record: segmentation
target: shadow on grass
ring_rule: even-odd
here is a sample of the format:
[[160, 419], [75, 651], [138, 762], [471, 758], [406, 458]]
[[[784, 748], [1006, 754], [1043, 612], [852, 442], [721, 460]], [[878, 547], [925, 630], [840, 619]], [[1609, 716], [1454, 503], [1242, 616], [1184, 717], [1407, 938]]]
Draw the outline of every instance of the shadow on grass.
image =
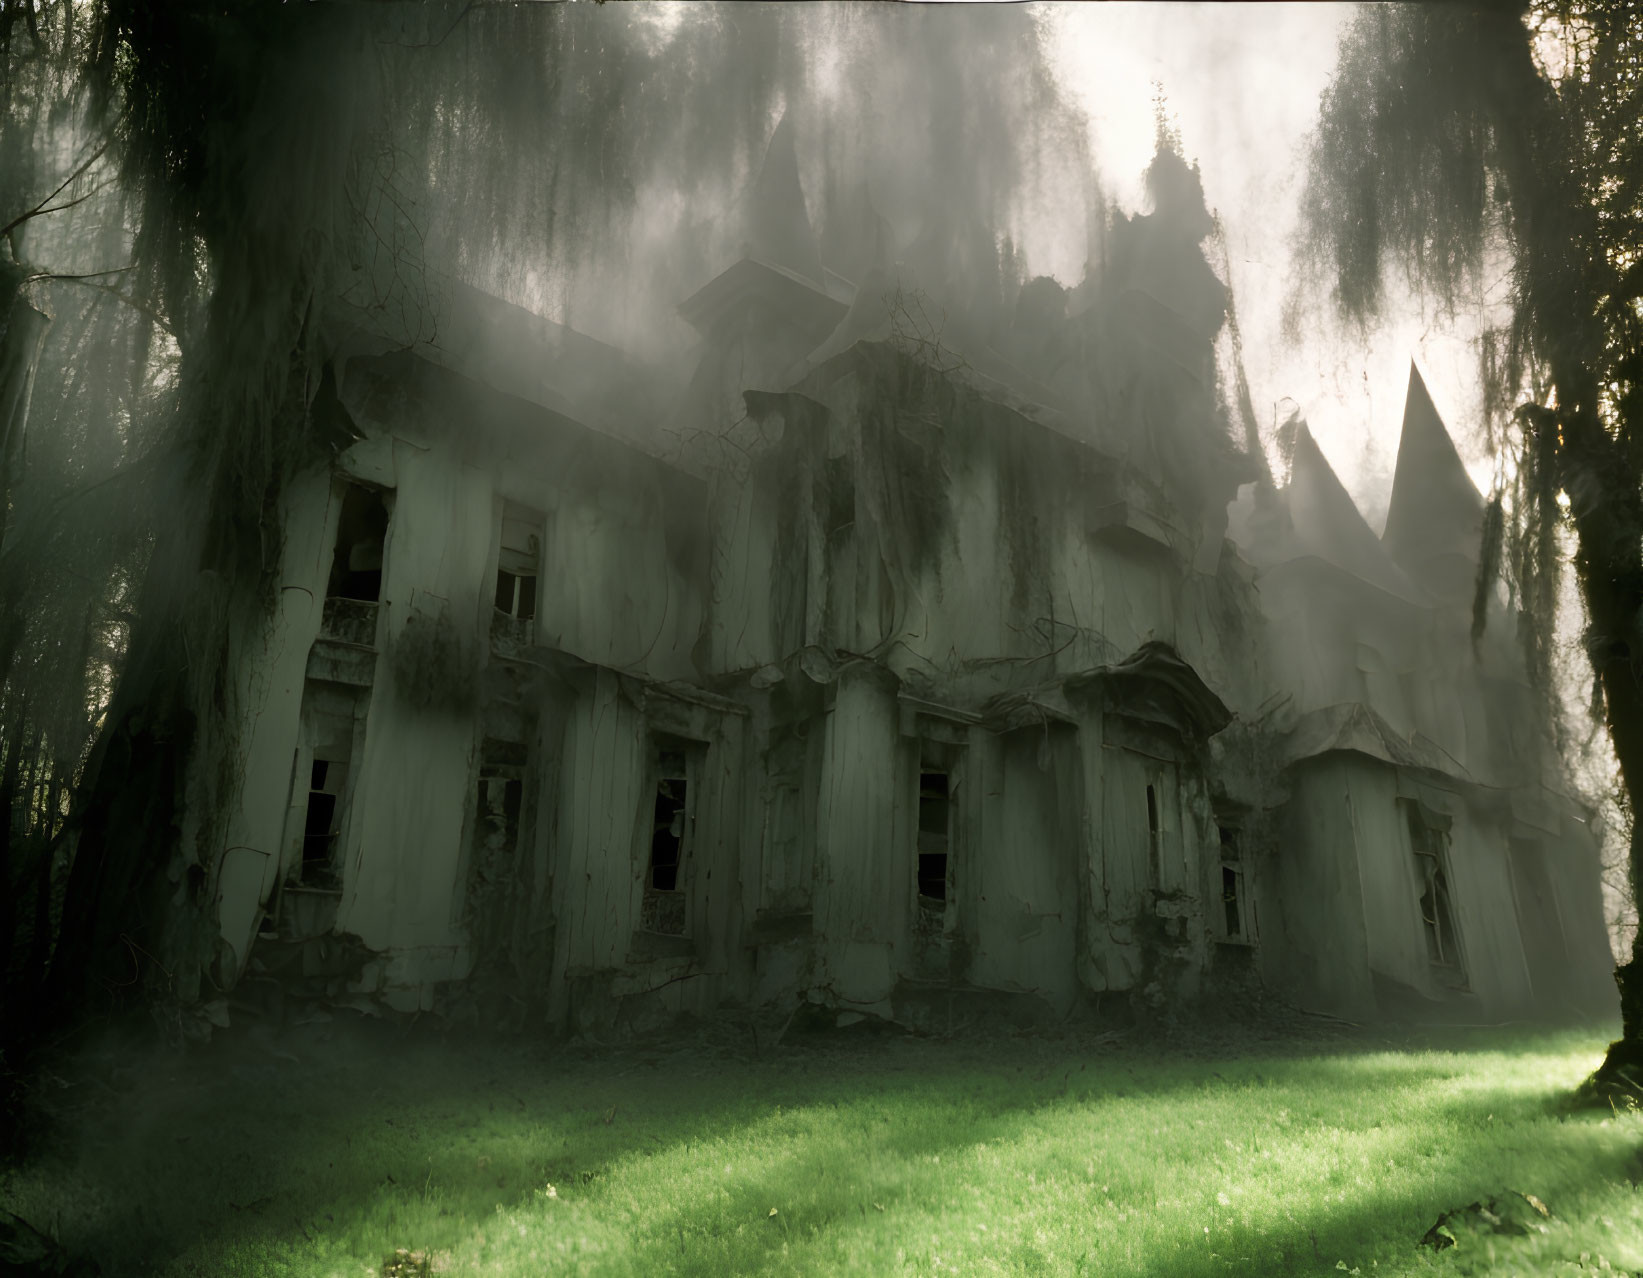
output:
[[[986, 1145], [1011, 1145], [1047, 1121], [1064, 1101], [1024, 1095], [1018, 1103], [987, 1112], [956, 1106], [926, 1112], [914, 1121], [890, 1122], [877, 1143], [887, 1158], [834, 1159], [818, 1168], [815, 1148], [796, 1145], [753, 1175], [728, 1176], [712, 1195], [680, 1199], [648, 1219], [625, 1258], [636, 1272], [772, 1272], [801, 1265], [782, 1251], [784, 1243], [828, 1235], [831, 1254], [864, 1256], [896, 1237], [893, 1226], [900, 1195], [893, 1165]], [[1099, 1230], [1071, 1230], [1079, 1241], [1070, 1254], [1017, 1241], [1002, 1258], [1013, 1271], [1065, 1272], [1081, 1263], [1089, 1273], [1162, 1273], [1189, 1278], [1199, 1274], [1317, 1272], [1369, 1262], [1366, 1254], [1396, 1239], [1412, 1261], [1416, 1243], [1440, 1212], [1504, 1189], [1495, 1173], [1472, 1162], [1469, 1148], [1456, 1147], [1405, 1189], [1350, 1194], [1343, 1203], [1316, 1204], [1301, 1217], [1270, 1210], [1247, 1224], [1216, 1221], [1209, 1234], [1198, 1233], [1199, 1220], [1111, 1255]], [[1609, 1135], [1600, 1136], [1591, 1116], [1577, 1116], [1560, 1125], [1557, 1167], [1542, 1166], [1524, 1187], [1556, 1203], [1593, 1186], [1626, 1180], [1633, 1156]], [[1425, 1121], [1441, 1131], [1482, 1127], [1501, 1106], [1500, 1094], [1483, 1093], [1429, 1108]], [[1111, 1104], [1169, 1103], [1194, 1087], [1153, 1083], [1100, 1098]], [[1130, 1211], [1148, 1212], [1159, 1186], [1132, 1181], [1116, 1189]], [[1381, 1084], [1409, 1082], [1411, 1071], [1395, 1067], [1366, 1071], [1354, 1081], [1367, 1092]], [[1425, 1141], [1418, 1131], [1397, 1142], [1390, 1127], [1381, 1154], [1405, 1155]], [[783, 1228], [747, 1229], [779, 1201]], [[1560, 1107], [1539, 1099], [1519, 1101], [1542, 1118], [1563, 1117]], [[1292, 1139], [1273, 1142], [1296, 1152], [1318, 1128], [1302, 1122]], [[935, 1248], [913, 1244], [909, 1260], [928, 1270]], [[1122, 1179], [1099, 1171], [1082, 1197], [1095, 1208], [1094, 1181]], [[1268, 1084], [1281, 1097], [1305, 1079]], [[818, 1254], [808, 1267], [824, 1272], [830, 1265]], [[951, 1206], [968, 1206], [960, 1187]], [[975, 1194], [979, 1212], [988, 1196], [984, 1188]]]
[[[227, 1050], [179, 1064], [174, 1075], [138, 1091], [145, 1101], [103, 1134], [90, 1133], [61, 1173], [63, 1242], [101, 1262], [109, 1275], [152, 1272], [206, 1250], [266, 1253], [269, 1273], [318, 1255], [343, 1263], [372, 1262], [393, 1247], [462, 1248], [502, 1210], [526, 1210], [549, 1182], [567, 1205], [590, 1215], [626, 1215], [623, 1267], [642, 1272], [778, 1268], [783, 1242], [868, 1254], [894, 1236], [921, 1184], [909, 1168], [982, 1145], [1009, 1145], [1072, 1114], [1156, 1112], [1161, 1122], [1180, 1104], [1204, 1096], [1290, 1112], [1292, 1146], [1339, 1112], [1325, 1097], [1335, 1087], [1371, 1094], [1453, 1079], [1461, 1093], [1432, 1109], [1428, 1119], [1450, 1129], [1474, 1126], [1504, 1103], [1546, 1108], [1545, 1095], [1466, 1090], [1467, 1062], [1375, 1051], [1178, 1062], [1146, 1049], [1083, 1055], [1078, 1044], [1023, 1041], [973, 1048], [896, 1041], [862, 1054], [790, 1051], [764, 1062], [726, 1061], [700, 1049], [628, 1051], [603, 1062], [372, 1038], [292, 1060]], [[1361, 1253], [1366, 1237], [1418, 1237], [1439, 1211], [1496, 1189], [1456, 1150], [1417, 1188], [1366, 1195], [1299, 1219], [1261, 1217], [1248, 1228], [1189, 1238], [1150, 1237], [1140, 1267], [1185, 1276], [1229, 1272], [1229, 1256], [1310, 1273]], [[712, 1173], [704, 1162], [689, 1184], [636, 1208], [618, 1206], [609, 1186], [638, 1179], [650, 1158], [745, 1159], [748, 1146], [762, 1153], [752, 1169]], [[1624, 1161], [1587, 1121], [1561, 1124], [1566, 1167], [1585, 1167], [1596, 1182], [1625, 1176]], [[1011, 1254], [1012, 1269], [1065, 1268], [1076, 1258], [1026, 1246]], [[1099, 1233], [1077, 1230], [1091, 1272], [1110, 1272]], [[1568, 1172], [1526, 1187], [1551, 1200], [1580, 1188]], [[1145, 1179], [1117, 1187], [1134, 1211], [1147, 1211]]]

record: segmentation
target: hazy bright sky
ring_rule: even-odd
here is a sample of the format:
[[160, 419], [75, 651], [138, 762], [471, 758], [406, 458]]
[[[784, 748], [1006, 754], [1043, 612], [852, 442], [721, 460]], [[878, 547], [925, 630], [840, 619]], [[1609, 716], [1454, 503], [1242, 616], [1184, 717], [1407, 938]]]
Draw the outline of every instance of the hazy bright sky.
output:
[[1298, 402], [1322, 448], [1374, 526], [1384, 518], [1411, 356], [1417, 358], [1439, 409], [1481, 488], [1491, 475], [1481, 436], [1476, 358], [1470, 339], [1479, 327], [1477, 313], [1444, 321], [1410, 294], [1391, 301], [1383, 327], [1364, 338], [1331, 330], [1320, 297], [1298, 343], [1285, 343], [1281, 331], [1282, 306], [1295, 278], [1291, 240], [1304, 173], [1304, 147], [1335, 64], [1335, 43], [1357, 6], [1329, 4], [1103, 3], [1038, 6], [1055, 36], [1059, 76], [1088, 112], [1103, 184], [1125, 209], [1143, 207], [1141, 176], [1154, 150], [1154, 98], [1160, 85], [1187, 157], [1200, 165], [1208, 203], [1222, 215], [1251, 391], [1264, 430], [1272, 429], [1274, 404], [1286, 396]]
[[[1124, 211], [1145, 211], [1143, 176], [1155, 150], [1155, 100], [1160, 91], [1188, 159], [1199, 164], [1208, 202], [1223, 217], [1229, 261], [1207, 243], [1211, 264], [1233, 287], [1254, 407], [1266, 437], [1294, 403], [1373, 527], [1384, 521], [1411, 358], [1419, 363], [1432, 395], [1480, 489], [1488, 490], [1492, 467], [1484, 445], [1475, 346], [1485, 302], [1479, 298], [1470, 314], [1442, 317], [1407, 289], [1389, 286], [1383, 322], [1370, 333], [1343, 332], [1332, 317], [1325, 288], [1300, 289], [1292, 240], [1305, 174], [1307, 141], [1336, 62], [1336, 43], [1358, 6], [1317, 3], [1071, 3], [1061, 0], [1027, 6], [1046, 28], [1057, 74], [1069, 96], [1086, 110], [1102, 188]], [[1057, 228], [1041, 223], [1030, 265], [1071, 285], [1081, 277], [1087, 248], [1078, 218]], [[636, 5], [624, 15], [656, 29], [659, 39], [691, 17], [691, 5]], [[1299, 339], [1286, 341], [1281, 325], [1286, 303], [1299, 299]], [[677, 218], [669, 212], [651, 230], [674, 237]], [[962, 24], [968, 5], [954, 3], [941, 18]]]

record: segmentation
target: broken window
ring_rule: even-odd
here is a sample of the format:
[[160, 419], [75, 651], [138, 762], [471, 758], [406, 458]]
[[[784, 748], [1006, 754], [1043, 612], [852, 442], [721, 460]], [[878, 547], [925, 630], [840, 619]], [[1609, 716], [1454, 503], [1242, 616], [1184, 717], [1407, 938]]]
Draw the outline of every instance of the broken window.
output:
[[383, 491], [356, 484], [347, 484], [343, 495], [332, 564], [323, 611], [322, 634], [327, 638], [371, 648], [375, 644], [377, 611], [382, 586], [383, 552], [388, 521], [387, 499]]
[[340, 832], [341, 798], [347, 770], [347, 762], [315, 758], [311, 763], [309, 792], [303, 830], [303, 844], [300, 878], [303, 883], [314, 886], [327, 886], [336, 880], [336, 843]]
[[1414, 863], [1419, 909], [1429, 957], [1433, 967], [1454, 983], [1462, 978], [1461, 955], [1448, 877], [1447, 854], [1448, 835], [1442, 821], [1413, 800], [1399, 800], [1406, 817]]
[[535, 618], [541, 542], [540, 525], [535, 519], [510, 507], [503, 517], [494, 605], [499, 613], [515, 621], [528, 622]]
[[952, 885], [950, 849], [951, 796], [950, 775], [947, 771], [920, 771], [919, 786], [917, 849], [918, 894], [921, 906], [947, 903]]
[[302, 715], [302, 734], [296, 754], [291, 809], [287, 822], [287, 875], [303, 887], [334, 888], [340, 885], [343, 865], [343, 833], [346, 827], [359, 703], [355, 695], [312, 680], [306, 687]]
[[522, 797], [522, 781], [520, 777], [489, 774], [489, 770], [478, 782], [478, 807], [487, 846], [497, 851], [511, 853], [517, 847]]
[[684, 936], [686, 929], [685, 873], [694, 821], [689, 745], [676, 739], [658, 738], [653, 746], [652, 763], [653, 788], [651, 803], [651, 827], [642, 924], [645, 930], [668, 935]]
[[531, 753], [524, 742], [485, 736], [482, 740], [475, 783], [474, 819], [466, 842], [465, 867], [458, 879], [466, 884], [466, 892], [453, 902], [452, 920], [466, 930], [476, 955], [514, 953], [515, 923], [528, 912], [533, 878], [529, 857], [534, 798], [527, 785]]
[[388, 523], [388, 511], [385, 495], [381, 490], [351, 483], [344, 490], [332, 568], [327, 593], [328, 597], [367, 602], [380, 601], [384, 547]]
[[1248, 910], [1241, 847], [1241, 831], [1233, 826], [1223, 825], [1219, 827], [1223, 937], [1229, 940], [1253, 940], [1253, 935], [1247, 917]]

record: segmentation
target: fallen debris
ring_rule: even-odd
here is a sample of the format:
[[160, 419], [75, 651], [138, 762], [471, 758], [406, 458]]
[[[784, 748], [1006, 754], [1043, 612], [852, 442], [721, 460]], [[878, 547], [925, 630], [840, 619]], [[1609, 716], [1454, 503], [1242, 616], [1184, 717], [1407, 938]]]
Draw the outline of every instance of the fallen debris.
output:
[[427, 1253], [400, 1248], [384, 1259], [380, 1272], [380, 1278], [428, 1278], [431, 1273], [431, 1260]]
[[1534, 1195], [1514, 1190], [1509, 1190], [1498, 1196], [1443, 1213], [1421, 1239], [1420, 1244], [1438, 1251], [1459, 1245], [1464, 1237], [1488, 1233], [1500, 1235], [1524, 1235], [1535, 1232], [1544, 1232], [1551, 1215], [1544, 1202]]

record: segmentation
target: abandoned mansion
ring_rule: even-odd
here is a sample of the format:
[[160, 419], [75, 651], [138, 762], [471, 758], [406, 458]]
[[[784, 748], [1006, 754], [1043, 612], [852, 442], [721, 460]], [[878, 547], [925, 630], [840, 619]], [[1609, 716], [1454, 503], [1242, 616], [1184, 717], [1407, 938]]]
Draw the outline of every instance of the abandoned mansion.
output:
[[888, 230], [846, 255], [813, 230], [780, 135], [756, 184], [746, 252], [679, 305], [698, 340], [689, 375], [669, 379], [605, 344], [454, 283], [444, 289], [438, 341], [404, 346], [338, 326], [335, 384], [354, 442], [285, 491], [278, 603], [262, 632], [238, 637], [233, 801], [198, 830], [221, 933], [212, 979], [223, 990], [264, 984], [338, 1004], [443, 1010], [574, 1029], [800, 1001], [917, 1024], [960, 995], [1041, 1018], [1106, 1001], [1154, 1006], [1257, 987], [1336, 1015], [1493, 1019], [1568, 1006], [1602, 1007], [1611, 964], [1588, 814], [1567, 796], [1542, 697], [1530, 685], [1505, 600], [1478, 642], [1470, 634], [1484, 504], [1413, 369], [1385, 532], [1372, 531], [1301, 424], [1279, 475], [1218, 408], [1214, 347], [1227, 297], [1198, 247], [1210, 228], [1194, 171], [1165, 153], [1152, 169], [1155, 212], [1117, 220], [1084, 283], [1007, 282], [985, 231], [939, 221], [893, 252]]

